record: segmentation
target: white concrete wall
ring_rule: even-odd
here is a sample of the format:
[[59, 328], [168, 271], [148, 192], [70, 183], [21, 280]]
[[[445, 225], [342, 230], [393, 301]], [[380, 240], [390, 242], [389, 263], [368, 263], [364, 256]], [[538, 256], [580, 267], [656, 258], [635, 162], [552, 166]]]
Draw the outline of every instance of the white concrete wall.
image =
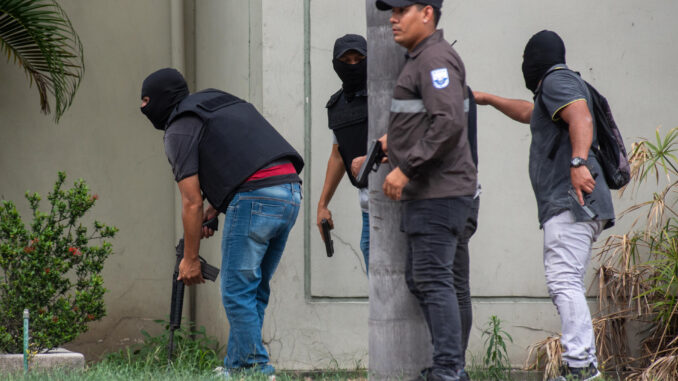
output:
[[[57, 127], [38, 111], [38, 97], [19, 68], [0, 59], [3, 90], [0, 95], [0, 197], [21, 202], [25, 189], [47, 193], [59, 169], [68, 171], [70, 181], [82, 176], [101, 197], [93, 214], [121, 229], [104, 272], [108, 316], [70, 346], [93, 356], [137, 340], [141, 328], [153, 330], [152, 319], [166, 318], [169, 310], [169, 279], [175, 235], [175, 186], [163, 150], [161, 136], [138, 110], [140, 83], [151, 70], [172, 65], [169, 0], [128, 1], [62, 0], [84, 44], [87, 70], [76, 101]], [[315, 214], [331, 142], [324, 105], [340, 84], [330, 64], [333, 40], [346, 33], [365, 33], [364, 0], [310, 0], [310, 72], [304, 72], [304, 0], [198, 0], [195, 5], [195, 29], [186, 31], [186, 65], [195, 88], [217, 87], [247, 99], [302, 153], [306, 152], [305, 203], [276, 276], [264, 331], [275, 365], [281, 368], [318, 368], [367, 365], [367, 285], [359, 248], [360, 216], [356, 192], [344, 179], [331, 205], [335, 221], [335, 256], [327, 259], [315, 226]], [[442, 29], [464, 59], [471, 87], [511, 97], [529, 99], [520, 70], [523, 47], [532, 34], [547, 27], [560, 33], [568, 49], [568, 63], [607, 95], [628, 145], [638, 136], [650, 136], [657, 126], [674, 127], [674, 90], [678, 85], [672, 67], [678, 55], [672, 47], [678, 3], [669, 0], [572, 2], [479, 0], [467, 2], [447, 0], [443, 9]], [[529, 130], [489, 108], [479, 109], [480, 179], [484, 188], [478, 232], [471, 242], [474, 321], [470, 353], [481, 356], [481, 330], [492, 313], [500, 317], [516, 342], [509, 348], [514, 364], [521, 364], [529, 344], [559, 330], [559, 320], [545, 290], [541, 260], [541, 233], [527, 173]], [[225, 343], [228, 331], [217, 284], [209, 283], [197, 289], [198, 322]], [[202, 245], [202, 255], [215, 264], [220, 264], [219, 237]], [[310, 80], [310, 129], [305, 130], [304, 80]], [[628, 198], [615, 202], [618, 212], [634, 201]], [[624, 220], [606, 234], [621, 232], [630, 222]]]

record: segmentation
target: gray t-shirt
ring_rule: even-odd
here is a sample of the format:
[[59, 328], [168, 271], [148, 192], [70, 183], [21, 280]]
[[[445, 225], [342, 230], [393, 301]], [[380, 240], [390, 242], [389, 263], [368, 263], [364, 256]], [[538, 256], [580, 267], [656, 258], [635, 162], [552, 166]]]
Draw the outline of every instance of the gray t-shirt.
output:
[[199, 167], [199, 153], [198, 149], [199, 143], [199, 139], [203, 124], [200, 118], [193, 115], [187, 115], [172, 122], [165, 131], [164, 139], [165, 151], [172, 168], [175, 179], [178, 182], [185, 178], [189, 177], [198, 173]]
[[[530, 178], [537, 201], [540, 227], [550, 218], [567, 210], [572, 212], [578, 222], [591, 220], [578, 204], [567, 192], [572, 188], [569, 163], [572, 155], [572, 148], [568, 131], [552, 120], [553, 116], [557, 122], [561, 110], [575, 101], [585, 100], [593, 117], [591, 96], [585, 83], [578, 75], [570, 70], [556, 70], [546, 77], [542, 85], [541, 95], [549, 115], [544, 114], [536, 97], [530, 125], [532, 139], [530, 148], [529, 169]], [[606, 183], [602, 169], [591, 150], [588, 157], [589, 166], [597, 174], [595, 190], [585, 198], [587, 206], [598, 215], [597, 220], [606, 220], [613, 222], [615, 216], [610, 191]], [[555, 143], [558, 147], [553, 160], [548, 157]], [[593, 144], [596, 144], [595, 124], [594, 126]], [[566, 65], [556, 65], [565, 69]], [[613, 225], [609, 222], [606, 227]]]

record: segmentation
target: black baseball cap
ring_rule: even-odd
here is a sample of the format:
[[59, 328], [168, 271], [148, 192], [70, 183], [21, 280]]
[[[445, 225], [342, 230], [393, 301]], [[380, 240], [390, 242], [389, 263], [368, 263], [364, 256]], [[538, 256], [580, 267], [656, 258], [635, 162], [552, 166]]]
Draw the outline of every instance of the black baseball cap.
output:
[[376, 0], [376, 7], [380, 10], [389, 10], [395, 7], [405, 7], [416, 4], [429, 5], [435, 8], [441, 9], [442, 7], [443, 0]]
[[367, 56], [367, 43], [364, 37], [354, 34], [346, 34], [335, 41], [333, 52], [333, 57], [337, 59], [350, 50], [354, 50], [358, 52], [364, 56]]

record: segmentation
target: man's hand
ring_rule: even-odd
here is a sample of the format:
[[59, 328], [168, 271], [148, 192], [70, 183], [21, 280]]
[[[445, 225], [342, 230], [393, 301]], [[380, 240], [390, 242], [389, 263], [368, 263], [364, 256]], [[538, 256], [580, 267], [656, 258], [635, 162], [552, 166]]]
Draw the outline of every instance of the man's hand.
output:
[[534, 106], [532, 102], [522, 100], [505, 98], [492, 94], [478, 91], [474, 91], [473, 94], [477, 105], [490, 105], [492, 106], [510, 118], [521, 123], [529, 124], [531, 120], [531, 116], [533, 111]]
[[324, 238], [321, 221], [325, 219], [329, 222], [330, 228], [330, 229], [334, 229], [334, 228], [331, 211], [327, 208], [322, 206], [318, 206], [317, 213], [317, 225], [320, 232], [321, 237], [324, 242]]
[[580, 205], [584, 205], [585, 204], [583, 196], [583, 193], [589, 193], [593, 192], [596, 183], [591, 174], [587, 166], [583, 165], [578, 167], [574, 167], [570, 169], [572, 186], [578, 197]]
[[401, 198], [403, 189], [407, 184], [409, 182], [409, 178], [401, 171], [399, 167], [395, 167], [386, 177], [383, 186], [383, 190], [386, 195], [390, 198], [397, 201]]
[[360, 171], [361, 166], [362, 166], [366, 159], [365, 155], [354, 158], [351, 164], [351, 172], [354, 177], [357, 177]]
[[199, 260], [192, 260], [188, 258], [184, 257], [180, 263], [179, 268], [179, 276], [176, 280], [182, 280], [185, 285], [189, 286], [197, 284], [204, 283], [204, 280], [201, 273], [201, 266]]
[[[351, 164], [351, 172], [355, 178], [357, 177], [360, 171], [361, 166], [362, 166], [366, 159], [365, 155], [354, 158]], [[381, 143], [381, 148], [385, 156], [382, 158], [381, 163], [385, 163], [388, 162], [388, 149], [387, 134], [385, 134], [377, 140]]]
[[489, 94], [484, 92], [477, 91], [473, 91], [473, 94], [476, 104], [481, 105], [488, 105], [489, 103]]
[[[209, 220], [218, 216], [219, 212], [210, 204], [208, 204], [208, 206], [205, 210], [203, 214], [203, 223]], [[201, 238], [208, 238], [214, 235], [214, 230], [209, 228], [205, 226], [202, 226], [201, 234]]]
[[[385, 155], [388, 155], [388, 146], [387, 144], [388, 136], [389, 135], [385, 134], [380, 138], [378, 139], [381, 144], [381, 148]], [[382, 163], [387, 161], [387, 160], [386, 156], [382, 162]]]

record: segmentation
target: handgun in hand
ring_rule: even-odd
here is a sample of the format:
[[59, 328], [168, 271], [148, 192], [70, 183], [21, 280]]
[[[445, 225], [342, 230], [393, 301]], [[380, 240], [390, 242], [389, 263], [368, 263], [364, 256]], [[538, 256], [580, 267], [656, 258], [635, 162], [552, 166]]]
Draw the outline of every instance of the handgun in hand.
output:
[[325, 244], [326, 252], [328, 257], [332, 257], [333, 253], [334, 253], [333, 242], [331, 238], [330, 230], [331, 230], [329, 222], [327, 219], [323, 219], [322, 218], [321, 223], [323, 238]]
[[383, 159], [386, 155], [382, 149], [381, 142], [378, 140], [374, 139], [369, 144], [367, 153], [366, 158], [361, 167], [356, 179], [357, 183], [360, 187], [366, 187], [368, 183], [368, 178], [370, 171], [377, 171]]

